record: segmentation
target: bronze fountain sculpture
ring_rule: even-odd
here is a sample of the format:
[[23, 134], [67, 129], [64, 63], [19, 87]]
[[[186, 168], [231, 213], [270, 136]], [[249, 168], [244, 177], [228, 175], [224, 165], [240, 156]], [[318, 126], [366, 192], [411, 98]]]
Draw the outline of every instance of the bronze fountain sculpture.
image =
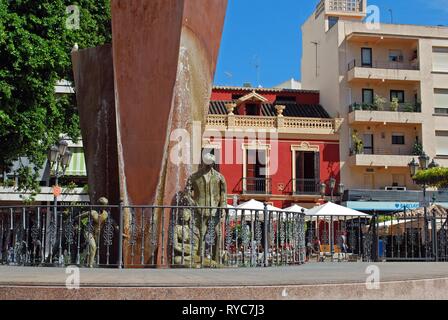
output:
[[[192, 137], [194, 121], [201, 123], [204, 131], [227, 4], [226, 0], [111, 0], [112, 20], [112, 44], [73, 52], [72, 57], [77, 100], [86, 159], [90, 199], [96, 199], [100, 196], [106, 196], [113, 205], [122, 202], [126, 208], [124, 212], [124, 233], [129, 235], [132, 224], [140, 230], [141, 212], [133, 213], [128, 207], [142, 205], [168, 206], [177, 193], [185, 187], [188, 179], [198, 166], [193, 162], [174, 164], [168, 158], [176, 143], [170, 140], [171, 133], [178, 129], [186, 130]], [[153, 220], [145, 220], [143, 229], [149, 230], [152, 225], [156, 226], [157, 239], [154, 243], [149, 237], [135, 239], [135, 251], [143, 251], [144, 265], [152, 264], [151, 257], [156, 256], [156, 266], [168, 267], [168, 237], [163, 237], [162, 232], [168, 230], [170, 225], [169, 211], [158, 209]], [[123, 241], [124, 265], [131, 265], [130, 238]], [[116, 209], [112, 214], [117, 222], [120, 215]], [[214, 204], [218, 202], [210, 198], [208, 204]], [[191, 146], [191, 156], [195, 153]]]

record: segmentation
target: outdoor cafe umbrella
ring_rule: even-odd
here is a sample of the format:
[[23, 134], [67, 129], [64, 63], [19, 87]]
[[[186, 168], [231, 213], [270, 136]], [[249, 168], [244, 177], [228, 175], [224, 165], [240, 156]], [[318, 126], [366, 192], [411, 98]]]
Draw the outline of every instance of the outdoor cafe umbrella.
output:
[[[237, 211], [237, 216], [242, 216], [243, 212], [245, 216], [245, 221], [251, 221], [251, 230], [254, 230], [254, 219], [257, 214], [257, 216], [259, 221], [264, 221], [264, 211], [265, 205], [261, 202], [253, 199], [244, 203], [243, 203], [236, 207]], [[267, 210], [271, 212], [281, 212], [282, 209], [275, 207], [271, 205], [267, 205]]]
[[284, 211], [288, 212], [297, 213], [302, 213], [307, 211], [308, 210], [300, 206], [295, 204], [295, 205], [292, 206], [284, 209]]
[[[261, 202], [253, 199], [252, 200], [245, 202], [236, 207], [239, 209], [244, 210], [259, 210], [263, 211], [264, 209], [264, 203]], [[270, 211], [282, 211], [282, 209], [278, 208], [268, 204], [266, 208]]]
[[329, 202], [325, 204], [306, 211], [306, 216], [312, 216], [345, 217], [370, 217], [370, 216], [362, 212], [355, 210]]
[[343, 219], [347, 220], [347, 216], [351, 219], [363, 217], [370, 217], [370, 216], [362, 212], [329, 202], [325, 204], [306, 211], [305, 215], [309, 217], [313, 220], [315, 217], [316, 221], [318, 217], [321, 219], [330, 220], [329, 239], [332, 239], [332, 228], [334, 217], [336, 220]]
[[[258, 217], [263, 217], [263, 214], [265, 206], [262, 202], [252, 199], [252, 200], [245, 202], [236, 207], [238, 216], [241, 216], [244, 210], [244, 214], [247, 215], [257, 214], [260, 216]], [[266, 205], [268, 211], [273, 212], [279, 212], [284, 211], [281, 209], [268, 204], [267, 207]]]

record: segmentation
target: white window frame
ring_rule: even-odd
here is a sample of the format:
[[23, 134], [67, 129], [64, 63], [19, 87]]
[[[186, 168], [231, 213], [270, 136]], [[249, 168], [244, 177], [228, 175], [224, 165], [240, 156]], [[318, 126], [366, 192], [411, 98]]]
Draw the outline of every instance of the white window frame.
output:
[[[436, 155], [439, 156], [448, 156], [448, 131], [437, 131], [435, 132], [436, 144]], [[445, 151], [439, 152], [439, 140], [442, 140], [441, 138], [438, 137], [443, 137], [446, 139], [442, 139], [444, 140], [443, 143], [445, 146], [441, 148], [447, 151]]]
[[270, 178], [270, 169], [269, 171], [270, 164], [269, 159], [270, 161], [270, 154], [271, 146], [270, 144], [256, 143], [244, 143], [242, 144], [243, 156], [243, 190], [246, 190], [246, 183], [247, 161], [247, 151], [250, 150], [261, 150], [265, 151], [266, 176], [265, 174], [266, 179]]
[[292, 186], [294, 195], [296, 192], [296, 152], [320, 152], [320, 148], [319, 145], [313, 145], [308, 142], [303, 142], [299, 145], [291, 145], [292, 164], [292, 168], [291, 173], [292, 171], [292, 178], [293, 184]]

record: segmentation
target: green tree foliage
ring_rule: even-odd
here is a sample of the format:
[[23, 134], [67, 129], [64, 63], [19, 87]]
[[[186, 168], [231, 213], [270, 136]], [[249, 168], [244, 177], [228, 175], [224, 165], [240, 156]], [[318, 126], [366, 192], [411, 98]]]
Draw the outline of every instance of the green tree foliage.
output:
[[[55, 84], [60, 79], [72, 80], [71, 50], [76, 42], [80, 49], [100, 45], [111, 41], [110, 10], [110, 0], [0, 0], [0, 171], [7, 171], [12, 162], [20, 157], [27, 157], [39, 168], [44, 162], [48, 148], [58, 140], [61, 133], [67, 134], [76, 141], [80, 136], [79, 122], [74, 95], [56, 96], [55, 91]], [[77, 5], [80, 13], [79, 29], [67, 28], [67, 23], [73, 12], [67, 11], [67, 6]], [[26, 182], [33, 173], [29, 170], [21, 170], [23, 174], [29, 176], [22, 179]]]
[[414, 178], [417, 183], [422, 185], [424, 184], [435, 187], [442, 188], [448, 188], [448, 168], [437, 167], [430, 169], [418, 171]]

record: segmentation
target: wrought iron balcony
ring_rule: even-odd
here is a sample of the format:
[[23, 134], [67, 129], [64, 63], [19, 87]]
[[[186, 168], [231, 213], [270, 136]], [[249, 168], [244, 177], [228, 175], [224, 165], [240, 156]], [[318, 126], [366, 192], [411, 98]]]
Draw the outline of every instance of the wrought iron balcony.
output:
[[421, 112], [421, 103], [415, 103], [407, 102], [398, 104], [398, 108], [395, 110], [391, 102], [387, 102], [383, 106], [379, 106], [374, 104], [364, 103], [354, 103], [349, 106], [349, 112], [360, 111], [379, 111], [400, 112]]
[[247, 178], [247, 177], [242, 179], [243, 185], [243, 194], [251, 194], [270, 195], [272, 192], [272, 182], [271, 178]]
[[293, 194], [296, 195], [318, 195], [320, 191], [319, 185], [320, 181], [319, 179], [294, 179], [292, 180], [293, 188]]
[[382, 69], [405, 70], [419, 70], [419, 66], [418, 63], [409, 62], [389, 61], [374, 60], [371, 64], [364, 64], [359, 60], [353, 59], [348, 65], [348, 72], [356, 67], [365, 68]]
[[350, 156], [358, 155], [371, 156], [369, 155], [388, 156], [415, 156], [414, 151], [413, 153], [412, 147], [402, 146], [392, 146], [392, 145], [388, 147], [378, 148], [372, 148], [364, 147], [363, 151], [361, 153], [357, 153], [354, 149], [350, 149]]

